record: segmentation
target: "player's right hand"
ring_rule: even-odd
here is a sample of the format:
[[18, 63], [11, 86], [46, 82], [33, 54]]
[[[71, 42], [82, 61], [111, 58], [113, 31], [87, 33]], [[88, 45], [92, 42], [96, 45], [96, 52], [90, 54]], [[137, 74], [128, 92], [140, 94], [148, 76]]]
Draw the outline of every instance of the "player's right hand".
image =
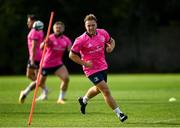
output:
[[84, 66], [90, 68], [94, 65], [93, 64], [92, 61], [87, 61]]

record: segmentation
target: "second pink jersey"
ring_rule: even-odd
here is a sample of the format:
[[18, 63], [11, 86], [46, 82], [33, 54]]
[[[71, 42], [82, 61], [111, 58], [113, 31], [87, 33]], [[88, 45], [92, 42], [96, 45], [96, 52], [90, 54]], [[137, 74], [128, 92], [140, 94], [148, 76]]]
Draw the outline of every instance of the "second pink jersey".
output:
[[104, 52], [105, 44], [110, 42], [110, 37], [108, 33], [103, 29], [96, 29], [96, 35], [92, 37], [89, 36], [86, 32], [81, 35], [81, 36], [76, 39], [71, 49], [72, 52], [76, 53], [80, 53], [81, 57], [82, 60], [87, 61], [91, 61], [94, 67], [90, 68], [83, 66], [84, 74], [85, 72], [86, 76], [89, 76], [99, 71], [106, 70], [108, 67], [107, 63], [105, 59], [105, 54]]
[[64, 54], [64, 53], [68, 47], [71, 47], [72, 43], [68, 37], [64, 35], [59, 36], [57, 37], [53, 34], [52, 33], [49, 37], [49, 41], [48, 42], [45, 56], [43, 66], [44, 68], [48, 68], [57, 66], [63, 64], [62, 59], [62, 58]]
[[36, 61], [40, 61], [42, 52], [41, 53], [40, 46], [40, 45], [44, 38], [44, 34], [42, 30], [38, 31], [34, 29], [30, 29], [32, 30], [30, 31], [27, 38], [28, 42], [29, 57], [30, 60], [32, 57], [32, 41], [35, 40], [36, 42], [36, 51], [34, 60]]

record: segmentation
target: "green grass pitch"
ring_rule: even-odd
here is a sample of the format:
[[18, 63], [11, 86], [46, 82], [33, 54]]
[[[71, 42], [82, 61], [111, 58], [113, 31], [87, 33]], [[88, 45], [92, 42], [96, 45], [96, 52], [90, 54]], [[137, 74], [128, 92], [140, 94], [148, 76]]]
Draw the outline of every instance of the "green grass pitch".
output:
[[[113, 112], [105, 103], [101, 94], [90, 100], [88, 104], [86, 114], [82, 115], [79, 111], [79, 105], [77, 101], [77, 97], [84, 95], [87, 89], [92, 86], [89, 80], [82, 75], [70, 75], [70, 80], [69, 89], [66, 96], [68, 102], [64, 105], [60, 105], [56, 104], [59, 92], [59, 79], [54, 76], [49, 76], [47, 80], [47, 85], [49, 89], [49, 96], [47, 101], [39, 102], [36, 103], [31, 126], [35, 127], [100, 127], [104, 128], [105, 127], [180, 127], [180, 74], [152, 75], [145, 74], [139, 75], [115, 75], [109, 74], [108, 79], [109, 87], [113, 96], [122, 109], [128, 116], [128, 120], [123, 123], [120, 122]], [[33, 95], [32, 91], [29, 96], [28, 96], [24, 104], [18, 104], [18, 99], [20, 91], [25, 88], [29, 81], [25, 76], [0, 76], [0, 127], [27, 127], [28, 119]], [[169, 102], [168, 99], [174, 96], [177, 100], [174, 102]], [[42, 91], [39, 89], [38, 94]]]

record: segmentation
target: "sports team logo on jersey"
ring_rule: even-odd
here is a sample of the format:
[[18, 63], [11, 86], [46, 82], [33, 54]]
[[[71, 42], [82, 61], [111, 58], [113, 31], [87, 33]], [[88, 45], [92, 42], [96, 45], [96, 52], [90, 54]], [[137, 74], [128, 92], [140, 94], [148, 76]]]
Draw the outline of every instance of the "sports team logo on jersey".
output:
[[93, 46], [90, 42], [88, 45], [88, 49], [89, 48]]
[[58, 45], [58, 42], [56, 41], [54, 41], [54, 45]]
[[61, 43], [62, 46], [65, 46], [66, 45], [66, 41], [62, 40]]
[[94, 77], [94, 81], [96, 82], [100, 80], [99, 79], [98, 77]]
[[105, 37], [104, 36], [100, 36], [100, 40], [101, 42], [105, 42]]

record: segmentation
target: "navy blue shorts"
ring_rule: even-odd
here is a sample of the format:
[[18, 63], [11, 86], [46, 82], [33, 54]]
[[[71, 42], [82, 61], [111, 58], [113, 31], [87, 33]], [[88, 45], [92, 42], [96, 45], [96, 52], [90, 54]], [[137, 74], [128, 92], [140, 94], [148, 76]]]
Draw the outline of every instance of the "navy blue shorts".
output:
[[63, 66], [63, 64], [53, 67], [47, 68], [42, 68], [42, 72], [40, 73], [44, 76], [47, 76], [48, 74], [52, 74], [56, 72], [59, 68]]
[[36, 63], [32, 66], [30, 63], [30, 60], [28, 60], [27, 67], [28, 68], [38, 69], [40, 64], [40, 61], [36, 61], [33, 63]]
[[88, 77], [93, 84], [96, 85], [100, 82], [104, 80], [106, 83], [107, 81], [107, 70], [102, 70], [104, 71], [100, 71], [89, 76]]

